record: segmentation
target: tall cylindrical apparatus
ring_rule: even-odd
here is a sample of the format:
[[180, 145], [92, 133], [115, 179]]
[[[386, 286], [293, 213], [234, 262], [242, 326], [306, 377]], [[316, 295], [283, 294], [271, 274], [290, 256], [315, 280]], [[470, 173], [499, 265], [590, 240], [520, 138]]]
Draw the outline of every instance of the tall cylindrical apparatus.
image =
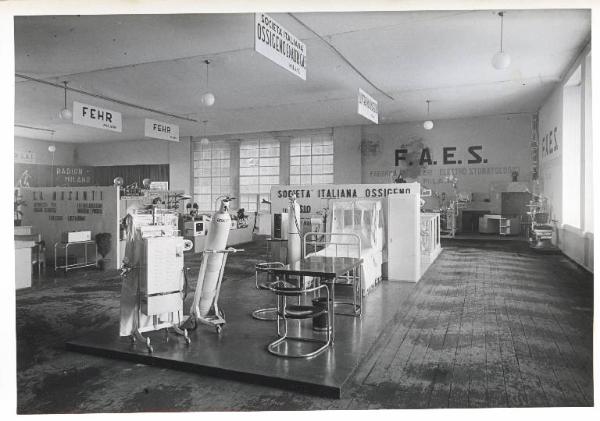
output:
[[[225, 253], [209, 253], [207, 259], [206, 268], [199, 305], [200, 316], [205, 317], [209, 314], [216, 294], [219, 277]], [[205, 245], [205, 250], [223, 250], [226, 248], [229, 232], [231, 225], [231, 218], [229, 212], [229, 197], [222, 200], [220, 208], [213, 216], [209, 226], [207, 238]]]
[[287, 259], [287, 264], [292, 264], [302, 259], [301, 252], [301, 231], [300, 210], [300, 206], [296, 200], [296, 195], [291, 195], [288, 210], [288, 236]]

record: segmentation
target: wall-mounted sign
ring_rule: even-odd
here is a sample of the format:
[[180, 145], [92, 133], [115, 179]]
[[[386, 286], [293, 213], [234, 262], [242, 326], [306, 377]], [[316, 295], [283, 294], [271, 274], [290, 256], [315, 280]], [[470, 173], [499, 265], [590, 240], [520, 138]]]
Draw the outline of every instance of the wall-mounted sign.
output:
[[121, 113], [91, 105], [81, 103], [74, 101], [73, 104], [73, 123], [75, 124], [113, 131], [118, 132], [122, 132], [122, 122]]
[[179, 128], [177, 125], [146, 118], [145, 121], [145, 136], [147, 137], [165, 140], [174, 141], [179, 141]]
[[267, 15], [263, 13], [255, 13], [255, 29], [254, 33], [255, 43], [255, 50], [280, 66], [286, 69], [306, 81], [306, 45]]
[[94, 167], [68, 166], [54, 166], [54, 184], [57, 186], [66, 186], [70, 187], [85, 186], [89, 186], [94, 185]]
[[19, 151], [15, 150], [14, 153], [14, 162], [17, 163], [34, 163], [35, 161], [35, 153], [31, 151]]
[[363, 116], [377, 124], [378, 124], [378, 105], [376, 100], [366, 93], [366, 92], [359, 88], [358, 91], [358, 114]]
[[554, 158], [560, 155], [560, 147], [557, 134], [558, 132], [558, 127], [556, 126], [550, 130], [546, 133], [542, 133], [543, 136], [540, 141], [539, 152], [541, 155], [541, 160], [544, 161]]

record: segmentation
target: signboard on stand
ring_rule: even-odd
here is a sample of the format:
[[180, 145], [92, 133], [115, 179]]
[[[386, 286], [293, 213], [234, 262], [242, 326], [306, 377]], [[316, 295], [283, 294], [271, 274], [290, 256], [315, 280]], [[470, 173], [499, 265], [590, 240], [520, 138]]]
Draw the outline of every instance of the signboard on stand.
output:
[[300, 206], [300, 211], [303, 216], [316, 215], [324, 208], [329, 208], [329, 200], [336, 199], [348, 200], [367, 199], [384, 199], [391, 195], [420, 195], [420, 183], [394, 183], [392, 184], [329, 184], [306, 186], [308, 185], [279, 185], [271, 187], [270, 195], [271, 207], [273, 213], [287, 212], [290, 196], [295, 195]]
[[118, 132], [122, 132], [122, 120], [121, 113], [96, 106], [80, 103], [74, 100], [73, 105], [73, 123], [80, 125], [106, 130]]
[[377, 101], [359, 87], [358, 92], [358, 114], [363, 116], [377, 124], [378, 124], [378, 105]]
[[146, 118], [145, 121], [145, 136], [147, 137], [164, 140], [173, 141], [179, 142], [179, 128], [177, 125]]
[[306, 45], [266, 14], [262, 13], [255, 13], [255, 20], [254, 40], [255, 50], [277, 64], [304, 80], [306, 80], [306, 60], [307, 54]]

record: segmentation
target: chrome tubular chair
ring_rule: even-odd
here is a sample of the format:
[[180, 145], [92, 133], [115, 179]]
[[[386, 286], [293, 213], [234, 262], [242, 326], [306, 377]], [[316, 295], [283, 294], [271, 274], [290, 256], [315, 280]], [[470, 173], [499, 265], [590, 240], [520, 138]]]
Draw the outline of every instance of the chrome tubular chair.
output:
[[[280, 262], [263, 262], [255, 265], [255, 283], [256, 289], [263, 290], [269, 290], [269, 285], [273, 282], [271, 269], [286, 266]], [[277, 307], [270, 307], [268, 308], [264, 308], [258, 309], [252, 312], [252, 316], [254, 319], [266, 321], [273, 321], [277, 320]], [[259, 283], [259, 273], [267, 273], [267, 278], [265, 282]]]
[[[334, 317], [332, 300], [330, 298], [330, 292], [327, 284], [322, 284], [305, 288], [296, 286], [284, 281], [276, 281], [270, 284], [269, 288], [277, 297], [277, 334], [278, 338], [274, 341], [268, 344], [267, 348], [270, 353], [277, 356], [295, 358], [310, 358], [318, 355], [327, 349], [333, 342], [334, 336], [332, 318]], [[333, 328], [325, 330], [326, 340], [316, 338], [296, 336], [296, 337], [288, 336], [288, 328], [287, 323], [289, 319], [301, 321], [300, 320], [318, 317], [326, 313], [328, 324]], [[286, 302], [288, 297], [299, 297], [304, 294], [321, 292], [326, 291], [326, 306], [322, 305], [304, 305], [296, 304], [290, 305]], [[318, 347], [308, 352], [294, 351], [289, 349], [285, 350], [280, 350], [282, 344], [288, 342], [297, 342], [314, 343]]]

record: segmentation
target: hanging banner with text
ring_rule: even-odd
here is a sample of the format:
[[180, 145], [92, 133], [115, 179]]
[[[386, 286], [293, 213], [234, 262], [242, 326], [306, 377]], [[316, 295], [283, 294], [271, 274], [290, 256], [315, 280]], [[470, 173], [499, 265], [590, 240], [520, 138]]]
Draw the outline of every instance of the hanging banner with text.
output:
[[358, 91], [358, 114], [363, 116], [377, 124], [378, 124], [378, 105], [376, 100], [366, 93], [366, 92], [359, 88]]
[[81, 103], [74, 101], [73, 104], [73, 123], [75, 124], [107, 130], [118, 132], [122, 132], [122, 122], [121, 113], [95, 106]]
[[145, 135], [146, 137], [179, 142], [179, 127], [176, 125], [163, 122], [151, 119], [145, 118]]
[[277, 64], [304, 80], [306, 80], [306, 45], [267, 15], [263, 13], [255, 13], [255, 50]]

